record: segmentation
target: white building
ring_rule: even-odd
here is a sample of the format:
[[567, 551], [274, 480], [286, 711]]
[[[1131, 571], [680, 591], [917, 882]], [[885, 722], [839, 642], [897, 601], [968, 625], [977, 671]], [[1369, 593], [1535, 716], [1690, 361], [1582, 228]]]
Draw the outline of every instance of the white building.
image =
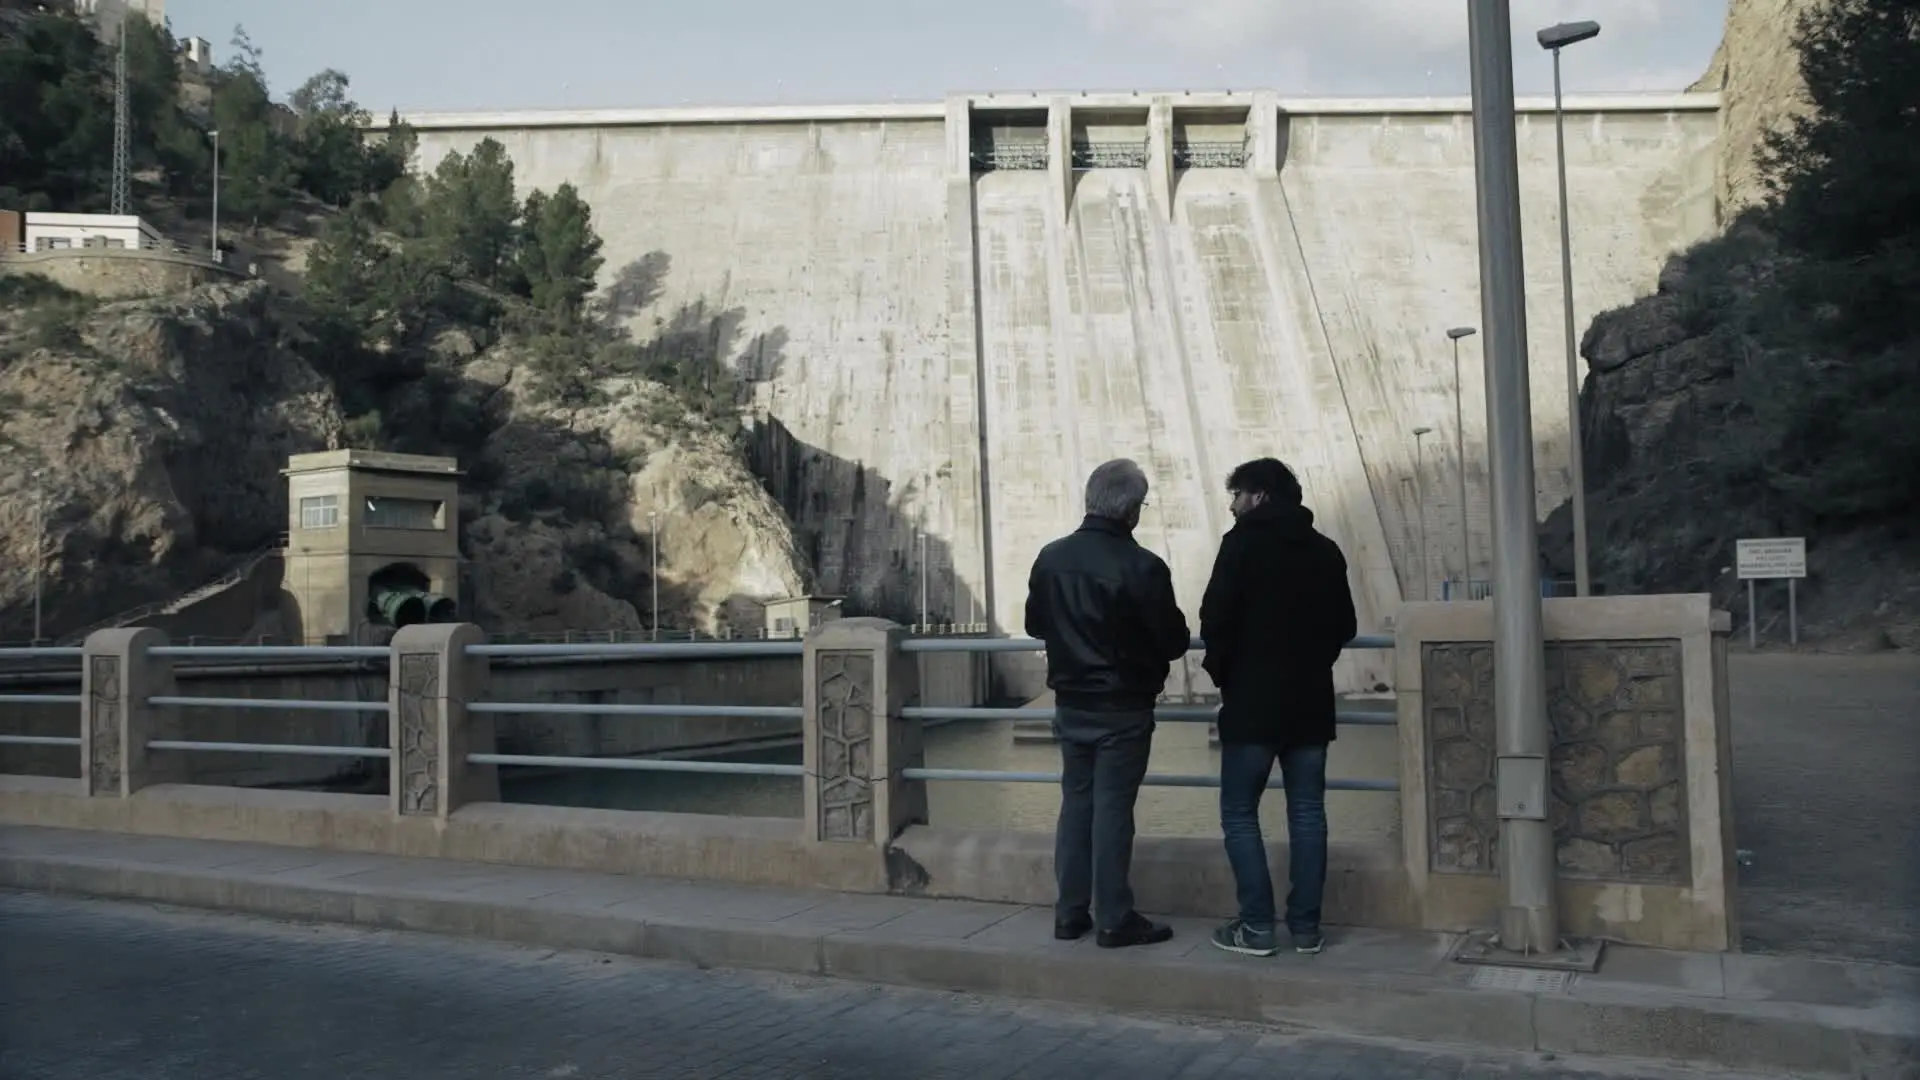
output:
[[29, 212], [24, 214], [23, 245], [28, 252], [91, 248], [140, 248], [166, 250], [173, 246], [169, 239], [135, 215], [120, 215]]
[[213, 65], [212, 47], [206, 39], [198, 37], [188, 37], [181, 42], [181, 51], [187, 67], [196, 72], [204, 74], [210, 71]]

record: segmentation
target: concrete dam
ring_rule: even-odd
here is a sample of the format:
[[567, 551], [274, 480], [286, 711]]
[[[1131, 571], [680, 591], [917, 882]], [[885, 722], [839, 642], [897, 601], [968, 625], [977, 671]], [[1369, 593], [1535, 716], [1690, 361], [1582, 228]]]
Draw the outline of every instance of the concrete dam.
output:
[[[604, 283], [639, 340], [713, 351], [751, 380], [756, 465], [814, 557], [819, 590], [849, 596], [849, 609], [917, 620], [924, 587], [929, 621], [984, 622], [1019, 633], [1028, 565], [1041, 544], [1078, 523], [1083, 478], [1102, 459], [1133, 456], [1154, 483], [1138, 536], [1170, 562], [1183, 608], [1195, 616], [1219, 536], [1230, 526], [1223, 477], [1236, 462], [1271, 453], [1295, 466], [1320, 524], [1346, 550], [1363, 629], [1380, 629], [1402, 599], [1438, 598], [1442, 579], [1485, 579], [1490, 558], [1482, 360], [1477, 337], [1462, 341], [1458, 383], [1447, 328], [1480, 322], [1470, 105], [1464, 100], [1291, 100], [1258, 93], [966, 95], [927, 105], [413, 114], [422, 168], [491, 136], [511, 153], [522, 189], [573, 183], [591, 203], [605, 243]], [[1713, 94], [1569, 98], [1567, 132], [1578, 322], [1651, 290], [1664, 258], [1712, 232], [1719, 101]], [[1540, 514], [1563, 501], [1569, 485], [1552, 103], [1523, 99], [1518, 117]], [[1388, 657], [1360, 654], [1342, 662], [1349, 690], [1391, 683]], [[1170, 683], [1172, 693], [1208, 691], [1196, 662]], [[1031, 689], [1031, 674], [1008, 669], [1009, 690]]]

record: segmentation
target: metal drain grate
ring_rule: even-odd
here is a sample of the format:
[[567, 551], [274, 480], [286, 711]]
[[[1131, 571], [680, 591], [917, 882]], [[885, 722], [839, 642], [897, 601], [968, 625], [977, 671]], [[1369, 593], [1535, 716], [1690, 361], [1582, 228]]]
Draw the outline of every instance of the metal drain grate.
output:
[[1475, 967], [1468, 982], [1471, 987], [1480, 989], [1540, 993], [1564, 992], [1571, 983], [1573, 972], [1490, 965]]

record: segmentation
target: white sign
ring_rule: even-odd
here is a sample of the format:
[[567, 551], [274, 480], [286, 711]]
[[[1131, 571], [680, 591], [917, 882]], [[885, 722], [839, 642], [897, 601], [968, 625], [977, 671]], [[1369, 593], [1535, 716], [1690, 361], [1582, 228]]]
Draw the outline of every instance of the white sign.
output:
[[1805, 543], [1804, 538], [1771, 538], [1767, 539], [1741, 539], [1736, 542], [1736, 566], [1738, 578], [1742, 580], [1771, 579], [1797, 579], [1807, 577]]

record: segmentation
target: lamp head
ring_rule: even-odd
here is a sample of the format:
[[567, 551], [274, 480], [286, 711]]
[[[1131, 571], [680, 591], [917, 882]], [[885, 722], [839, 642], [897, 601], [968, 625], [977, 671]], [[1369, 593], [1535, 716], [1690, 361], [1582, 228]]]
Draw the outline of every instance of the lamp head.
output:
[[1543, 29], [1537, 32], [1537, 41], [1543, 49], [1556, 50], [1598, 37], [1601, 28], [1597, 22], [1589, 21], [1577, 21], [1557, 24]]
[[1471, 336], [1477, 333], [1476, 328], [1470, 327], [1455, 327], [1446, 331], [1446, 336], [1451, 340], [1457, 341], [1463, 338]]

